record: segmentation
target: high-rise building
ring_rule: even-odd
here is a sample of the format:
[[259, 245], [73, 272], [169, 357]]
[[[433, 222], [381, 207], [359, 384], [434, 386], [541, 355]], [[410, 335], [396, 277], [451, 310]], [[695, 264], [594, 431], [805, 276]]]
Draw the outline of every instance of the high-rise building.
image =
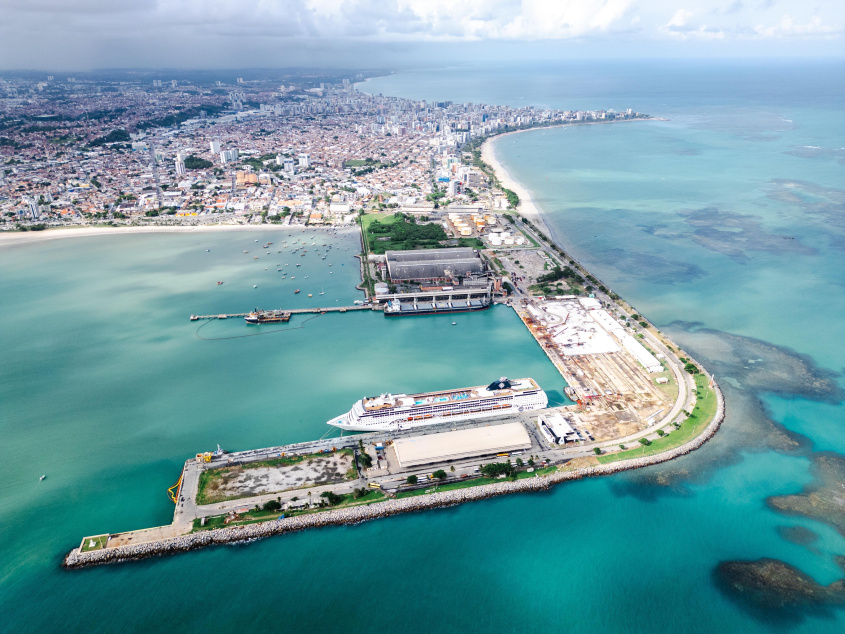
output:
[[233, 149], [231, 150], [225, 150], [220, 152], [221, 163], [225, 165], [227, 163], [235, 161], [238, 159], [238, 149]]
[[210, 142], [210, 149], [213, 154], [219, 154], [220, 152], [220, 141], [215, 139]]
[[300, 153], [298, 156], [298, 162], [300, 167], [306, 167], [306, 168], [310, 166], [310, 155], [307, 153]]
[[178, 176], [184, 175], [186, 172], [185, 164], [181, 157], [178, 157], [175, 162], [176, 172]]
[[293, 158], [285, 158], [283, 164], [283, 170], [288, 173], [293, 174], [295, 171], [294, 162]]
[[172, 88], [176, 88], [178, 83], [177, 80], [171, 80], [171, 86]]

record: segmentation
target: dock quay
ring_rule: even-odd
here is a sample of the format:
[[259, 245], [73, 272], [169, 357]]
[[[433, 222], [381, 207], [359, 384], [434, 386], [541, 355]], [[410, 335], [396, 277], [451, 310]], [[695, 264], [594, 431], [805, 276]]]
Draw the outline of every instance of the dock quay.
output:
[[[332, 508], [301, 514], [276, 514], [265, 521], [242, 523], [204, 530], [195, 530], [193, 523], [177, 518], [172, 525], [118, 534], [104, 534], [87, 537], [64, 557], [62, 566], [68, 569], [78, 569], [96, 565], [124, 562], [189, 551], [208, 546], [243, 541], [296, 532], [310, 528], [354, 524], [404, 513], [431, 510], [507, 494], [545, 491], [557, 484], [579, 480], [588, 477], [604, 476], [658, 464], [687, 454], [699, 448], [717, 432], [724, 418], [725, 411], [724, 400], [718, 385], [714, 385], [717, 407], [712, 419], [700, 433], [685, 443], [663, 452], [604, 464], [597, 464], [594, 458], [577, 463], [568, 468], [567, 461], [575, 459], [574, 455], [558, 466], [539, 471], [521, 479], [505, 480], [464, 488], [437, 490], [436, 484], [424, 494], [410, 497], [399, 497], [389, 494], [371, 502], [340, 508]], [[244, 507], [259, 503], [262, 498], [249, 498], [236, 501]], [[255, 455], [264, 456], [279, 449], [255, 451]], [[357, 441], [364, 436], [349, 436], [344, 441]]]
[[[369, 310], [382, 312], [383, 307], [376, 305], [355, 305], [351, 306], [338, 306], [311, 308], [289, 309], [277, 309], [290, 315], [303, 314], [342, 313], [353, 311]], [[243, 318], [250, 314], [248, 311], [241, 313], [234, 313], [203, 315], [190, 315], [190, 321], [209, 320], [217, 319], [222, 320], [232, 318]]]

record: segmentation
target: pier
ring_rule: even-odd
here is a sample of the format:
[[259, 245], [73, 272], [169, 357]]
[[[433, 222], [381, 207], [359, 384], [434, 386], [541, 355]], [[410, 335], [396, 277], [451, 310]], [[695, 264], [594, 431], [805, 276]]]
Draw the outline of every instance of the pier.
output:
[[[344, 313], [350, 311], [359, 311], [364, 310], [383, 311], [383, 307], [376, 305], [354, 305], [352, 306], [340, 306], [292, 309], [277, 309], [291, 315], [302, 314], [319, 314], [333, 312]], [[249, 312], [244, 312], [240, 313], [201, 315], [190, 315], [190, 321], [236, 318], [240, 317], [243, 318], [250, 314]]]

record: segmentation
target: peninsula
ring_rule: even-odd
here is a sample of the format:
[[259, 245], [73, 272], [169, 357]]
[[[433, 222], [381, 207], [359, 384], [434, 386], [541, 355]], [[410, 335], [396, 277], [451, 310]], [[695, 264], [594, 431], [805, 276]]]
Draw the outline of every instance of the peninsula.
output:
[[529, 194], [496, 159], [494, 146], [497, 135], [561, 125], [610, 124], [651, 119], [630, 109], [579, 111], [406, 100], [359, 92], [351, 78], [309, 75], [284, 86], [262, 82], [223, 89], [127, 82], [91, 87], [91, 100], [108, 100], [93, 122], [87, 112], [86, 87], [47, 82], [18, 104], [17, 119], [7, 119], [0, 151], [7, 166], [0, 184], [2, 242], [98, 235], [123, 231], [210, 231], [255, 228], [279, 234], [261, 249], [304, 256], [308, 250], [326, 260], [332, 248], [320, 237], [353, 231], [361, 238], [358, 260], [363, 298], [350, 306], [324, 306], [315, 292], [307, 308], [234, 306], [226, 314], [186, 314], [201, 329], [214, 320], [238, 319], [225, 327], [260, 330], [322, 315], [343, 321], [351, 311], [381, 312], [385, 318], [451, 319], [449, 313], [512, 309], [562, 377], [559, 386], [539, 385], [530, 377], [489, 377], [489, 385], [363, 398], [335, 416], [320, 440], [246, 451], [201, 451], [187, 460], [168, 493], [176, 508], [171, 525], [86, 536], [63, 560], [71, 568], [133, 559], [332, 524], [350, 523], [514, 492], [543, 490], [557, 483], [657, 464], [693, 451], [715, 433], [724, 417], [724, 400], [711, 375], [556, 243]]

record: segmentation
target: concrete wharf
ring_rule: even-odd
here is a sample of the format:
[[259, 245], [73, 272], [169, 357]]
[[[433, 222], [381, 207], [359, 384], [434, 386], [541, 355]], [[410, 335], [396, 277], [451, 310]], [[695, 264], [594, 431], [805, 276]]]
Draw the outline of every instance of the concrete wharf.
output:
[[[291, 315], [300, 314], [317, 314], [333, 312], [337, 312], [344, 313], [350, 311], [372, 310], [382, 312], [384, 307], [376, 305], [354, 305], [352, 306], [340, 306], [292, 309], [277, 309]], [[214, 314], [210, 315], [190, 315], [190, 321], [246, 317], [250, 312], [244, 312], [242, 313]]]

